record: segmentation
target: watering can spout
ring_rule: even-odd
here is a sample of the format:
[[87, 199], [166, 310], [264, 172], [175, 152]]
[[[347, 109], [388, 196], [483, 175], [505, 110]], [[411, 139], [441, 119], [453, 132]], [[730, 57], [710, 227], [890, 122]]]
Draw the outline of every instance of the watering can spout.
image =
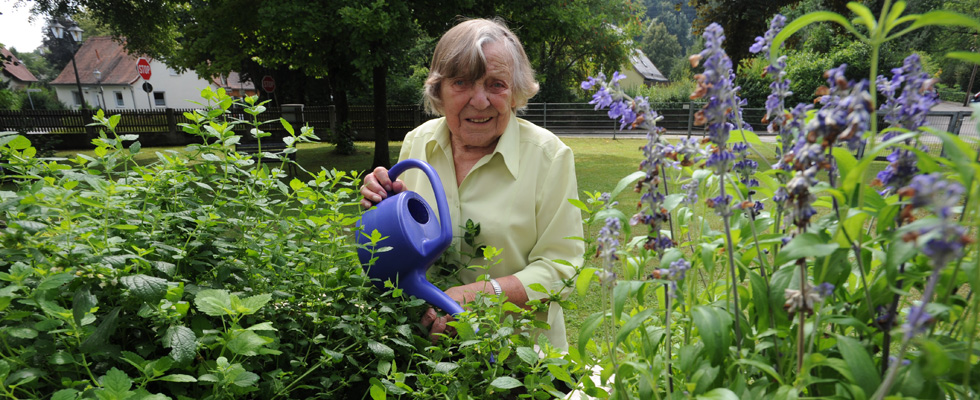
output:
[[[415, 159], [406, 159], [393, 166], [389, 171], [390, 180], [395, 180], [401, 173], [410, 168], [420, 168], [430, 181], [437, 205], [439, 217], [437, 222], [431, 208], [419, 194], [407, 191], [388, 197], [363, 214], [359, 222], [357, 239], [362, 248], [358, 250], [359, 259], [369, 276], [382, 282], [389, 279], [409, 294], [427, 301], [431, 304], [453, 314], [457, 314], [463, 311], [459, 304], [426, 280], [426, 271], [449, 246], [452, 239], [452, 225], [446, 195], [440, 179], [434, 169], [426, 163]], [[374, 253], [363, 247], [370, 244], [367, 235], [376, 230], [385, 238], [378, 247], [390, 247], [390, 251]]]

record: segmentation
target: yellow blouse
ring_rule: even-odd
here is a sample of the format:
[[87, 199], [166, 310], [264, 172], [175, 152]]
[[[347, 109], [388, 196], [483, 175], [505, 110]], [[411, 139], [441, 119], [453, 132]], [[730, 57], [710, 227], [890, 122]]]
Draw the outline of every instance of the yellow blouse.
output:
[[[583, 236], [583, 224], [580, 210], [569, 203], [567, 199], [578, 198], [573, 152], [552, 133], [511, 114], [511, 118], [494, 151], [477, 162], [457, 188], [449, 131], [444, 118], [430, 120], [407, 134], [398, 159], [413, 158], [428, 162], [439, 175], [446, 193], [454, 234], [453, 246], [464, 253], [473, 252], [462, 240], [462, 226], [469, 218], [482, 226], [476, 242], [502, 250], [499, 263], [490, 267], [488, 273], [492, 279], [513, 274], [521, 281], [530, 300], [545, 298], [545, 294], [528, 288], [536, 282], [552, 290], [562, 287], [560, 280], [570, 278], [574, 273], [574, 268], [552, 261], [565, 260], [574, 265], [582, 265], [584, 250], [583, 241], [565, 238]], [[563, 312], [560, 306], [551, 304], [546, 320], [552, 328], [544, 333], [552, 345], [560, 349], [567, 349]], [[434, 196], [427, 178], [419, 169], [409, 169], [397, 178], [405, 181], [407, 189], [420, 193], [435, 210]], [[483, 271], [469, 269], [459, 272], [464, 283], [474, 282]]]

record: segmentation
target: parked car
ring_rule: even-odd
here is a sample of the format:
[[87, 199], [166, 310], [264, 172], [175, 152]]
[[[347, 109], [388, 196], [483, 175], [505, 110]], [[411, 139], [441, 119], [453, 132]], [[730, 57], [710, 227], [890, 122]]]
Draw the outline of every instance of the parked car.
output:
[[972, 98], [971, 102], [980, 102], [980, 92], [978, 92], [972, 96]]

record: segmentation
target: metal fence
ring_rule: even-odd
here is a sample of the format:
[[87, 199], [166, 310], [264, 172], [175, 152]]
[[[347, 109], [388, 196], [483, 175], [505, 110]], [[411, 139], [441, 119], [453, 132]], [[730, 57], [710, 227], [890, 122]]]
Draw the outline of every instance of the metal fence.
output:
[[[618, 122], [611, 120], [606, 110], [595, 110], [593, 105], [582, 103], [530, 103], [518, 116], [560, 135], [588, 135], [609, 136], [639, 134], [631, 131], [620, 131]], [[65, 147], [87, 145], [93, 128], [85, 126], [91, 122], [92, 111], [84, 110], [62, 111], [0, 111], [0, 131], [15, 131], [36, 134], [63, 134], [66, 139], [76, 137], [84, 140], [66, 140]], [[163, 109], [165, 110], [107, 111], [109, 115], [118, 114], [122, 116], [118, 129], [119, 134], [138, 134], [145, 145], [179, 145], [201, 140], [184, 133], [179, 124], [191, 122], [183, 116], [189, 109]], [[324, 140], [336, 127], [336, 113], [333, 106], [303, 106], [301, 114], [297, 115], [281, 107], [269, 107], [257, 117], [259, 121], [274, 121], [262, 124], [262, 129], [282, 135], [281, 125], [277, 122], [281, 117], [296, 123], [310, 125]], [[663, 103], [650, 105], [665, 118], [657, 123], [672, 135], [702, 135], [703, 127], [694, 125], [695, 114], [703, 105], [693, 103]], [[928, 115], [928, 125], [938, 130], [952, 132], [976, 144], [980, 139], [977, 126], [978, 119], [969, 112], [933, 112]], [[431, 117], [418, 105], [388, 106], [387, 116], [389, 140], [401, 140], [407, 132]], [[370, 106], [350, 106], [349, 119], [357, 140], [374, 140], [374, 109]], [[762, 120], [766, 110], [755, 108], [742, 109], [743, 118], [761, 138], [770, 137]], [[920, 140], [933, 151], [941, 151], [941, 142], [936, 136], [926, 134]], [[240, 110], [232, 110], [232, 116], [251, 120], [251, 116]], [[250, 139], [247, 126], [235, 127], [236, 132]], [[885, 127], [884, 121], [879, 120], [879, 127]]]

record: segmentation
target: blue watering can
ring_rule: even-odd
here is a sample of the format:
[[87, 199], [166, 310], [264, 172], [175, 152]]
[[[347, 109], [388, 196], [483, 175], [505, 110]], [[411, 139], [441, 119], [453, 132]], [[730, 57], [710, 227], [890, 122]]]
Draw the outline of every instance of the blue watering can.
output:
[[363, 214], [358, 224], [357, 242], [362, 245], [371, 243], [362, 233], [369, 234], [375, 230], [387, 238], [380, 242], [380, 246], [390, 246], [391, 250], [374, 254], [378, 258], [373, 265], [368, 265], [372, 254], [363, 248], [358, 250], [359, 260], [370, 277], [384, 281], [389, 279], [406, 293], [421, 299], [455, 316], [464, 311], [460, 305], [426, 279], [426, 271], [451, 243], [452, 231], [450, 212], [440, 178], [430, 165], [417, 159], [406, 159], [394, 165], [387, 173], [393, 182], [401, 173], [410, 168], [420, 168], [427, 176], [435, 196], [441, 221], [437, 221], [432, 209], [419, 194], [409, 191], [401, 192], [385, 199]]

